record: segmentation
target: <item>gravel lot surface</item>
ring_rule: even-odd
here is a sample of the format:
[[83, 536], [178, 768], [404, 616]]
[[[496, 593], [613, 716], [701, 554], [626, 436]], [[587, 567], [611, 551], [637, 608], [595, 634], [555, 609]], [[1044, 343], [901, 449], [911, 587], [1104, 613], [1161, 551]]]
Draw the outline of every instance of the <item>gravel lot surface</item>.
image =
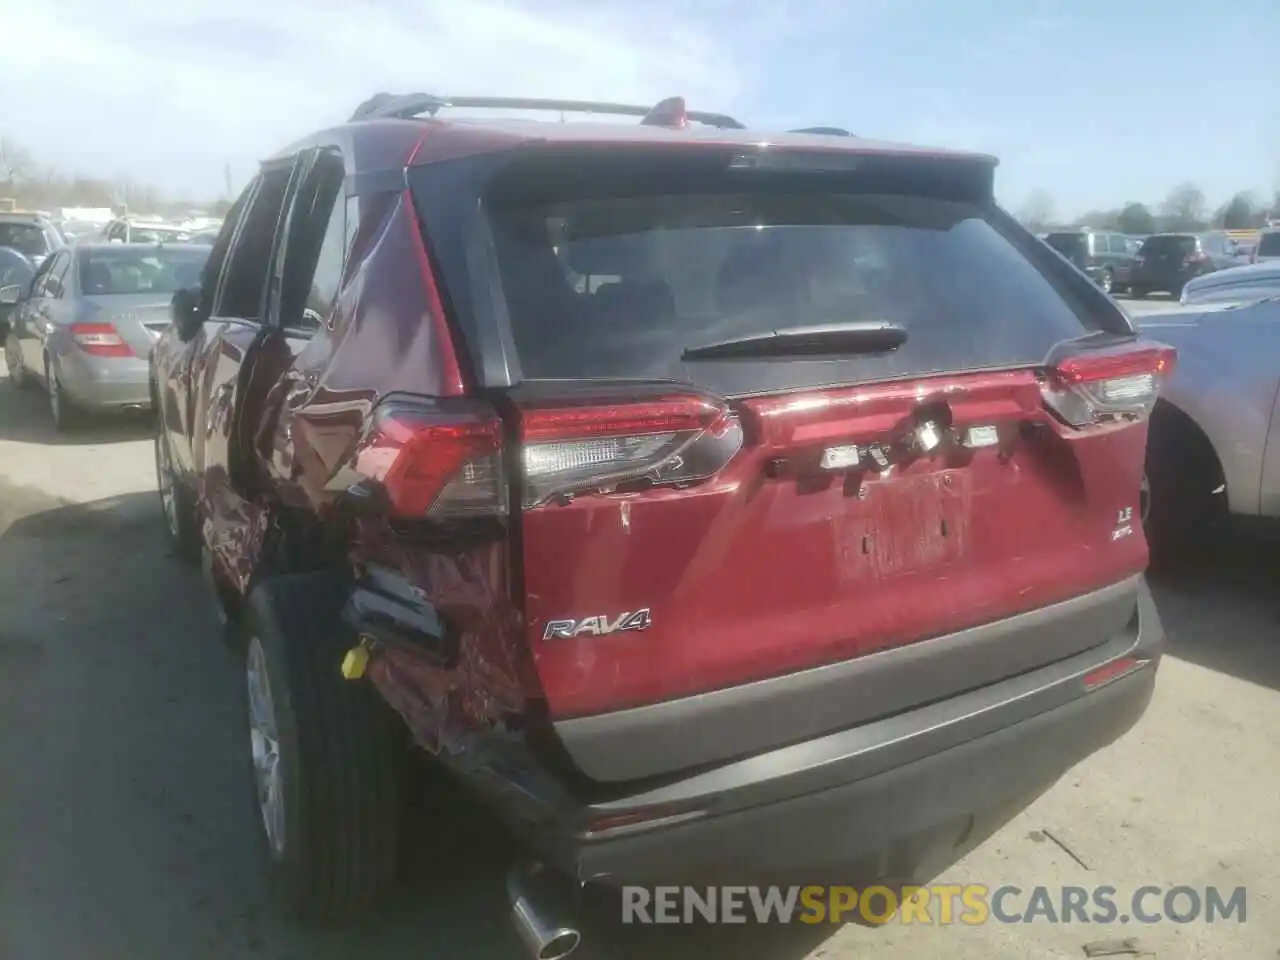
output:
[[[241, 717], [241, 675], [216, 638], [201, 584], [166, 555], [153, 480], [149, 427], [134, 420], [100, 424], [69, 440], [53, 434], [40, 392], [20, 392], [0, 378], [0, 959], [7, 960], [186, 958], [522, 958], [508, 925], [502, 879], [511, 849], [500, 829], [453, 797], [422, 804], [423, 835], [401, 898], [363, 929], [324, 933], [300, 932], [269, 915], [253, 855], [254, 822]], [[1132, 937], [1160, 958], [1275, 958], [1280, 947], [1280, 595], [1275, 546], [1241, 541], [1215, 548], [1195, 574], [1155, 586], [1171, 645], [1153, 705], [1138, 727], [1112, 748], [1088, 760], [944, 879], [998, 886], [1113, 885], [1123, 898], [1142, 884], [1248, 887], [1247, 923], [1204, 924], [911, 926], [636, 931], [598, 920], [595, 939], [577, 955], [712, 958], [1079, 958], [1092, 941]]]

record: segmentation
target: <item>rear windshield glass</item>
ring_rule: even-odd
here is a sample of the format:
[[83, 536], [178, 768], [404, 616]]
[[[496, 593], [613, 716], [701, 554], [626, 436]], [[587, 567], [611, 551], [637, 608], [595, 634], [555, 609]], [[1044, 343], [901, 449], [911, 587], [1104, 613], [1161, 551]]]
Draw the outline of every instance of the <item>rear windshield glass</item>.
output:
[[[716, 146], [680, 151], [557, 150], [544, 147], [488, 159], [492, 173], [477, 174], [474, 160], [414, 167], [409, 176], [447, 296], [483, 376], [497, 381], [594, 378], [682, 380], [731, 397], [973, 369], [1039, 365], [1054, 344], [1124, 320], [1031, 234], [1013, 224], [994, 207], [990, 165], [937, 157], [775, 154], [752, 166]], [[908, 336], [897, 350], [857, 354], [847, 338], [843, 354], [778, 356], [778, 340], [761, 349], [759, 339], [791, 328], [852, 324], [898, 324]], [[746, 355], [712, 359], [696, 348], [746, 338], [758, 341]]]
[[173, 294], [179, 289], [197, 284], [208, 253], [207, 249], [120, 248], [82, 251], [78, 253], [81, 291], [88, 296], [148, 294]]
[[41, 227], [35, 224], [23, 223], [0, 223], [0, 246], [14, 249], [30, 257], [38, 257], [49, 253], [47, 240]]
[[1145, 254], [1184, 254], [1195, 251], [1196, 241], [1194, 236], [1180, 235], [1162, 235], [1149, 237], [1144, 243], [1141, 251]]
[[1280, 232], [1262, 234], [1257, 246], [1256, 253], [1261, 256], [1280, 256]]
[[[905, 195], [734, 193], [597, 198], [498, 208], [491, 213], [497, 263], [524, 378], [673, 377], [706, 383], [708, 364], [682, 361], [684, 349], [785, 328], [851, 321], [889, 322], [907, 328], [907, 343], [893, 354], [847, 360], [839, 372], [819, 361], [790, 359], [793, 366], [810, 368], [802, 379], [859, 379], [1039, 363], [1054, 343], [1084, 333], [1083, 323], [1045, 277], [972, 204]], [[775, 359], [754, 362], [754, 366], [779, 366]]]

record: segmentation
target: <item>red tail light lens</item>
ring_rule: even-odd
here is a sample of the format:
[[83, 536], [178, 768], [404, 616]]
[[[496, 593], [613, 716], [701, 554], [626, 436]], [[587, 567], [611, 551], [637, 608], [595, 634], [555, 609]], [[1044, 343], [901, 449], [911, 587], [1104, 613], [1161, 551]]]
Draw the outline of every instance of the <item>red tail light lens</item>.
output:
[[1172, 374], [1176, 361], [1176, 351], [1166, 345], [1140, 342], [1094, 351], [1077, 353], [1050, 364], [1041, 390], [1046, 404], [1071, 426], [1082, 427], [1110, 421], [1143, 419], [1153, 409], [1163, 382]]
[[665, 485], [706, 479], [724, 467], [743, 445], [743, 433], [737, 417], [723, 403], [700, 395], [678, 395], [631, 402], [591, 403], [521, 410], [521, 437], [523, 444], [524, 506], [528, 508], [583, 492], [612, 489], [621, 483], [644, 480]]
[[501, 424], [495, 412], [485, 405], [468, 403], [433, 404], [426, 402], [387, 402], [380, 406], [354, 457], [355, 470], [365, 478], [381, 484], [394, 514], [402, 518], [458, 519], [504, 515], [508, 508], [507, 487], [502, 458]]
[[134, 356], [134, 351], [125, 343], [111, 323], [76, 323], [71, 326], [70, 330], [73, 340], [82, 351], [89, 355], [103, 357], [125, 357]]

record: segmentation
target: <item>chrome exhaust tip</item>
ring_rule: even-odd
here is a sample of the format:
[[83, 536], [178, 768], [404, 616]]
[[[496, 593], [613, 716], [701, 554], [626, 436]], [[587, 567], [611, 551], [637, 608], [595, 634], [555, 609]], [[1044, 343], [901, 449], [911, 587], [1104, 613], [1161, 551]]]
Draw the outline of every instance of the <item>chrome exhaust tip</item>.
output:
[[522, 941], [536, 960], [561, 960], [574, 952], [581, 943], [581, 932], [566, 919], [570, 912], [567, 899], [547, 870], [539, 865], [528, 867], [516, 867], [509, 872], [507, 878], [507, 891], [512, 910], [513, 922]]

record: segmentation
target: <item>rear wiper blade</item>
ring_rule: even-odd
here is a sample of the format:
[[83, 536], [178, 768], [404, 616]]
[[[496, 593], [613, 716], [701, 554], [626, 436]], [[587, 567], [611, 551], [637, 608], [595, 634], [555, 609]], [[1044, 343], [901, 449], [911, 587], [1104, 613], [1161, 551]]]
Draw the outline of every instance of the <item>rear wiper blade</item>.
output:
[[779, 356], [821, 355], [865, 355], [890, 352], [902, 346], [907, 341], [907, 330], [900, 325], [873, 321], [854, 321], [779, 329], [687, 348], [683, 351], [681, 359], [685, 361]]

